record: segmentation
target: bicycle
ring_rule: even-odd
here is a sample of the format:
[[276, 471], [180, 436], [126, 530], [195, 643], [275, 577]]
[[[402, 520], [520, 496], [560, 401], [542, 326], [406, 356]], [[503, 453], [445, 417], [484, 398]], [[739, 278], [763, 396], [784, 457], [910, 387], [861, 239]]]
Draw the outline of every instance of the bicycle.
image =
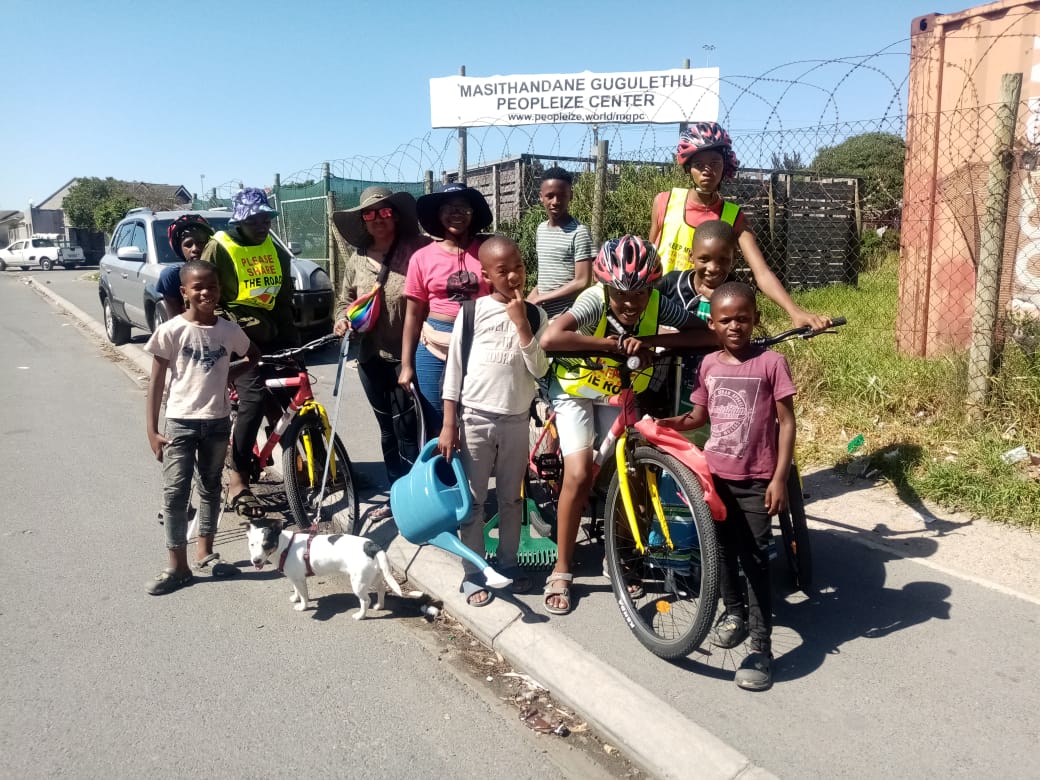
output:
[[[263, 465], [272, 464], [275, 447], [280, 445], [283, 483], [291, 515], [301, 529], [313, 526], [321, 533], [354, 533], [359, 515], [359, 504], [352, 467], [346, 448], [331, 426], [324, 406], [313, 396], [310, 376], [301, 357], [341, 338], [331, 334], [298, 347], [262, 356], [258, 362], [259, 368], [272, 368], [283, 374], [263, 380], [272, 396], [275, 390], [296, 388], [288, 403], [276, 397], [283, 412], [273, 425], [265, 443], [254, 445], [252, 464], [253, 478], [258, 478]], [[327, 444], [332, 441], [331, 453]]]
[[[675, 431], [658, 427], [654, 418], [638, 415], [631, 377], [639, 371], [652, 370], [652, 366], [644, 368], [636, 356], [619, 365], [620, 394], [611, 399], [621, 410], [594, 456], [592, 469], [597, 476], [612, 455], [617, 463], [607, 493], [604, 515], [606, 567], [620, 612], [638, 640], [655, 655], [667, 659], [683, 658], [703, 643], [713, 623], [719, 597], [718, 544], [713, 523], [724, 518], [725, 512], [702, 453]], [[593, 358], [617, 359], [617, 354], [605, 352], [553, 352], [549, 356], [584, 359], [589, 370], [600, 370]], [[680, 354], [669, 350], [660, 354]]]

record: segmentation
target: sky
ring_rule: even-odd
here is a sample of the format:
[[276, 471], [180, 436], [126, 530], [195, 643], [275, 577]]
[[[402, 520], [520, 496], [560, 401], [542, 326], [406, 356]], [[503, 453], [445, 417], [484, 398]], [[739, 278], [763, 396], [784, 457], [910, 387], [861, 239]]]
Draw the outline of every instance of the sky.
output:
[[[429, 78], [456, 75], [463, 64], [469, 76], [665, 70], [690, 65], [719, 67], [722, 86], [720, 118], [734, 134], [873, 118], [905, 111], [910, 20], [925, 13], [955, 13], [968, 5], [937, 7], [937, 0], [805, 0], [795, 3], [755, 0], [712, 6], [695, 2], [612, 0], [589, 2], [531, 0], [358, 2], [354, 0], [119, 2], [112, 0], [5, 0], [3, 18], [8, 32], [0, 49], [6, 107], [0, 130], [0, 209], [23, 209], [46, 198], [73, 177], [92, 176], [183, 185], [191, 191], [270, 185], [278, 172], [283, 182], [318, 177], [322, 161], [331, 161], [335, 175], [418, 181], [424, 169], [455, 169], [458, 159], [455, 130], [430, 130]], [[590, 127], [547, 126], [470, 131], [469, 165], [523, 152], [581, 156], [590, 149]], [[673, 125], [603, 126], [600, 137], [611, 139], [611, 155], [640, 159], [674, 145], [677, 128]]]

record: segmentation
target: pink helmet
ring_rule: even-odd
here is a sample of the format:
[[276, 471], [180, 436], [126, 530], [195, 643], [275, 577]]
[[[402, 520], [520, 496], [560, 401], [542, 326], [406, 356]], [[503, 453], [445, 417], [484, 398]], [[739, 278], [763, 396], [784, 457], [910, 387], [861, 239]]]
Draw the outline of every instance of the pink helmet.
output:
[[717, 150], [723, 155], [723, 179], [734, 178], [740, 163], [733, 152], [731, 139], [728, 133], [716, 122], [697, 122], [681, 132], [677, 150], [677, 160], [679, 164], [685, 167], [696, 152], [707, 150]]
[[649, 289], [661, 275], [661, 267], [657, 252], [653, 245], [636, 236], [626, 235], [620, 238], [608, 240], [602, 247], [594, 262], [593, 270], [596, 278], [606, 286], [621, 291], [634, 292]]

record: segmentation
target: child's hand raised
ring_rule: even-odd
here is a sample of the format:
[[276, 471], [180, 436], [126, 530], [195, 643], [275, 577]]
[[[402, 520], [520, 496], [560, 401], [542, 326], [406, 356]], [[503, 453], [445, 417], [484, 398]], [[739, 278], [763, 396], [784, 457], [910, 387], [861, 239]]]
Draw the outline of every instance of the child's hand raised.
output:
[[518, 331], [522, 331], [523, 325], [528, 325], [526, 314], [526, 304], [520, 287], [513, 290], [513, 297], [506, 303], [506, 312], [510, 319], [516, 327]]

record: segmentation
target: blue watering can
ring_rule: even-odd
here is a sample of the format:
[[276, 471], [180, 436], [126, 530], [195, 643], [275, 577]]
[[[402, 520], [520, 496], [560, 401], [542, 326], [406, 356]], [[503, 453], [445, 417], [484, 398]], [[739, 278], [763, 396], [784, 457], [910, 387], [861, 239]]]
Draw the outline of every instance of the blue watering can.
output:
[[472, 500], [466, 476], [459, 458], [454, 456], [450, 463], [437, 451], [438, 439], [433, 439], [424, 446], [410, 471], [393, 483], [390, 493], [391, 506], [397, 527], [404, 538], [415, 545], [431, 544], [466, 559], [482, 571], [488, 587], [502, 588], [511, 584], [512, 580], [496, 572], [486, 560], [463, 544], [457, 535], [458, 528], [467, 519], [472, 507]]

